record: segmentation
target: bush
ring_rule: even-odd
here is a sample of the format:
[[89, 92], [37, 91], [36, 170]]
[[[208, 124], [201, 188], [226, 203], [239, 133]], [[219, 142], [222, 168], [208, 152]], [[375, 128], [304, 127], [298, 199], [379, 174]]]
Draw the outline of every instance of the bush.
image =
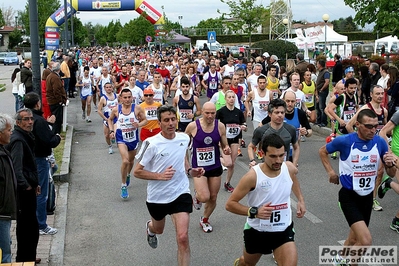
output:
[[281, 66], [285, 66], [285, 62], [286, 56], [287, 54], [287, 58], [290, 58], [295, 59], [296, 55], [299, 51], [295, 44], [294, 44], [290, 42], [286, 42], [283, 40], [265, 40], [254, 43], [251, 47], [252, 48], [261, 48], [263, 52], [268, 52], [270, 56], [272, 55], [276, 55], [279, 59], [279, 63]]

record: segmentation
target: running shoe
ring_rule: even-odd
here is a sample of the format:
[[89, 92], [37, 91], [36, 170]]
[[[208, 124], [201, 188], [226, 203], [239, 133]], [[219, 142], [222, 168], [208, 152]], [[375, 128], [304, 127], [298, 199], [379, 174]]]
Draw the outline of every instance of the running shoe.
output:
[[84, 111], [82, 114], [82, 119], [85, 120], [86, 119], [86, 115]]
[[127, 199], [129, 196], [127, 188], [127, 186], [122, 186], [121, 189], [121, 198], [123, 199]]
[[109, 154], [113, 154], [113, 148], [111, 144], [108, 149], [109, 153]]
[[230, 193], [232, 193], [234, 191], [234, 187], [229, 183], [225, 182], [224, 185], [225, 192], [226, 191]]
[[392, 222], [390, 226], [390, 228], [398, 233], [399, 233], [399, 219], [395, 217]]
[[200, 221], [200, 225], [204, 232], [209, 233], [213, 231], [213, 229], [208, 220], [210, 218], [205, 218], [201, 216]]
[[86, 121], [87, 123], [91, 123], [93, 121], [88, 117], [87, 116]]
[[49, 226], [48, 226], [44, 229], [40, 229], [39, 232], [40, 235], [53, 235], [57, 233], [58, 231], [58, 230]]
[[129, 186], [130, 184], [131, 179], [131, 175], [129, 173], [126, 178], [126, 185]]
[[246, 144], [244, 140], [241, 140], [241, 146], [242, 148], [246, 148]]
[[193, 206], [196, 210], [200, 210], [202, 206], [202, 202], [199, 201], [196, 196], [196, 192], [194, 189], [194, 195], [192, 199], [193, 199]]
[[222, 167], [223, 171], [227, 171], [229, 169], [222, 164]]
[[257, 149], [256, 152], [256, 156], [258, 160], [262, 160], [263, 156], [262, 151]]
[[382, 211], [383, 209], [379, 202], [375, 199], [373, 201], [373, 210], [376, 211]]
[[233, 266], [239, 266], [240, 262], [240, 258], [237, 258], [234, 262]]
[[240, 148], [238, 148], [238, 155], [236, 156], [241, 157], [243, 156]]
[[151, 248], [152, 247], [153, 249], [157, 248], [158, 242], [158, 240], [156, 234], [152, 235], [149, 234], [149, 230], [148, 225], [150, 222], [150, 220], [146, 222], [146, 227], [147, 241]]
[[300, 137], [300, 141], [303, 142], [307, 141], [306, 140], [305, 136], [301, 135]]
[[336, 158], [337, 160], [337, 152], [334, 152], [331, 154], [331, 158], [335, 160]]
[[392, 181], [392, 178], [388, 176], [384, 176], [381, 182], [381, 183], [378, 188], [378, 197], [382, 199], [385, 195], [385, 194], [391, 187], [390, 185]]

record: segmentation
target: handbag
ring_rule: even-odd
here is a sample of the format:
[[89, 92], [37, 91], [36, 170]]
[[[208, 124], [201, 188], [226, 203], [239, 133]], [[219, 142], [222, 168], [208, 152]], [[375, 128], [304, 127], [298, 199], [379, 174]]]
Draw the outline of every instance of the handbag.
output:
[[19, 84], [18, 89], [18, 96], [22, 97], [23, 98], [26, 93], [26, 90], [25, 85], [26, 84], [23, 83]]

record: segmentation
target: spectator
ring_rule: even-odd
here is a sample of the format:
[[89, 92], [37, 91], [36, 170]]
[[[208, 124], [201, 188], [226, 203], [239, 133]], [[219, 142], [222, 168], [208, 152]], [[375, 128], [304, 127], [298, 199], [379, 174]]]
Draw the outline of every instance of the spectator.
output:
[[31, 59], [26, 59], [22, 68], [21, 69], [21, 84], [22, 82], [25, 86], [25, 93], [29, 93], [29, 92], [33, 91], [32, 76], [31, 64], [32, 65]]
[[342, 79], [343, 75], [343, 68], [342, 63], [340, 59], [340, 55], [339, 54], [335, 54], [334, 57], [335, 64], [333, 68], [332, 79], [332, 85], [335, 86], [337, 82], [338, 82]]
[[[303, 82], [304, 80], [304, 74], [307, 70], [308, 63], [304, 60], [304, 55], [302, 53], [298, 53], [296, 56], [297, 62], [296, 69], [295, 67], [295, 72], [298, 72], [300, 75], [300, 82]], [[288, 73], [288, 69], [287, 67], [287, 71]]]
[[63, 121], [63, 106], [65, 106], [67, 100], [66, 93], [59, 74], [60, 72], [60, 62], [54, 62], [52, 68], [52, 72], [47, 76], [46, 81], [46, 92], [47, 90], [46, 98], [49, 105], [51, 113], [55, 116], [56, 120], [53, 126], [53, 132], [60, 134]]
[[38, 176], [37, 169], [33, 154], [34, 141], [34, 137], [32, 133], [33, 125], [33, 115], [30, 109], [24, 108], [17, 111], [15, 117], [16, 123], [11, 138], [10, 142], [6, 147], [10, 153], [17, 181], [17, 194], [18, 192], [17, 203], [18, 208], [17, 217], [17, 228], [16, 232], [17, 242], [17, 249], [16, 262], [30, 262], [36, 260], [36, 253], [39, 236], [39, 232], [38, 223], [36, 215], [36, 197], [40, 192], [40, 186], [38, 186]]
[[326, 106], [326, 100], [329, 93], [329, 88], [330, 74], [326, 68], [325, 69], [326, 63], [324, 60], [319, 60], [317, 63], [317, 67], [319, 71], [318, 77], [316, 82], [316, 86], [318, 98], [318, 102], [316, 103], [316, 107], [317, 115], [316, 124], [320, 126], [321, 127], [325, 127], [327, 124], [327, 117], [325, 113], [324, 114], [324, 110]]
[[12, 118], [4, 114], [0, 114], [0, 195], [3, 195], [0, 199], [0, 248], [2, 251], [2, 256], [0, 259], [0, 263], [11, 263], [12, 254], [11, 253], [11, 236], [10, 232], [11, 226], [11, 221], [16, 219], [17, 213], [17, 183], [10, 153], [3, 147], [9, 143], [14, 122]]
[[11, 81], [13, 86], [12, 91], [13, 94], [15, 98], [15, 112], [20, 109], [23, 108], [23, 104], [22, 97], [18, 94], [19, 90], [19, 86], [21, 82], [21, 77], [20, 68], [15, 68], [13, 73], [11, 77]]

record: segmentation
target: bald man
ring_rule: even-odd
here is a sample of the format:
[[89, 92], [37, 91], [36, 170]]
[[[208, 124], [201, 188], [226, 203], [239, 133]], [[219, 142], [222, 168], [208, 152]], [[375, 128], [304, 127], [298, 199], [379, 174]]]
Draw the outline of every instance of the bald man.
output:
[[[193, 199], [193, 205], [195, 209], [200, 210], [202, 203], [205, 203], [204, 213], [200, 220], [200, 225], [203, 231], [208, 233], [214, 231], [208, 220], [216, 206], [216, 202], [221, 183], [221, 175], [223, 171], [220, 159], [220, 154], [219, 143], [222, 148], [224, 154], [229, 155], [231, 151], [226, 138], [226, 130], [224, 124], [215, 119], [216, 115], [216, 107], [214, 103], [210, 102], [206, 102], [203, 106], [202, 111], [202, 117], [190, 123], [187, 127], [185, 132], [192, 138], [192, 149], [193, 153], [192, 160], [192, 168], [201, 167], [205, 168], [205, 173], [201, 176], [193, 179], [195, 189]], [[225, 166], [231, 166], [231, 162], [224, 162]]]

